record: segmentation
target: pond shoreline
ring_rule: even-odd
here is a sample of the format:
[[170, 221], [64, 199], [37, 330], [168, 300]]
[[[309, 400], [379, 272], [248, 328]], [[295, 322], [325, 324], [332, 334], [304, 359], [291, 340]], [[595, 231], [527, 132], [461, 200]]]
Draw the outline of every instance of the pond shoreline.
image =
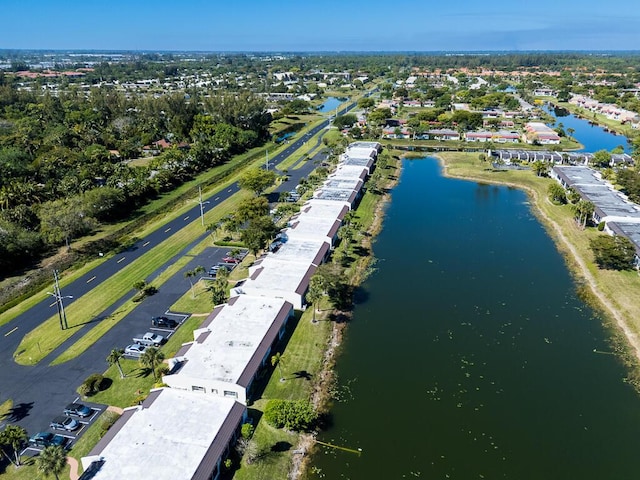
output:
[[619, 333], [623, 334], [628, 345], [632, 350], [635, 361], [640, 364], [640, 339], [633, 327], [627, 320], [619, 308], [615, 304], [615, 300], [604, 293], [598, 286], [598, 282], [587, 266], [587, 261], [578, 251], [576, 247], [569, 239], [560, 225], [548, 216], [540, 206], [540, 202], [549, 200], [540, 198], [537, 191], [521, 183], [512, 181], [475, 177], [471, 175], [456, 175], [449, 172], [450, 163], [437, 153], [432, 156], [437, 159], [442, 167], [442, 174], [447, 177], [484, 183], [491, 183], [520, 189], [524, 191], [531, 200], [532, 212], [539, 220], [554, 242], [564, 258], [571, 273], [577, 278], [585, 282], [597, 302], [600, 309], [612, 322], [616, 326]]

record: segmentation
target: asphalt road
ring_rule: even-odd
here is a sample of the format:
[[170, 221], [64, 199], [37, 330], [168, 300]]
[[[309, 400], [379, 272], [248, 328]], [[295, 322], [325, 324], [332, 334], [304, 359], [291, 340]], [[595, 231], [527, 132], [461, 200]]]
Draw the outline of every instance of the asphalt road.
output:
[[[108, 366], [105, 359], [113, 348], [122, 348], [131, 343], [133, 335], [151, 330], [167, 336], [172, 334], [171, 330], [153, 329], [150, 323], [151, 316], [161, 315], [190, 288], [189, 281], [184, 278], [184, 272], [202, 264], [206, 269], [219, 262], [229, 248], [208, 248], [201, 254], [193, 258], [187, 265], [161, 286], [157, 294], [146, 299], [128, 315], [106, 333], [88, 350], [74, 359], [61, 365], [50, 366], [49, 363], [68, 348], [98, 322], [113, 313], [134, 294], [133, 290], [103, 312], [99, 312], [91, 323], [75, 326], [69, 322], [77, 332], [36, 366], [22, 366], [13, 362], [13, 355], [24, 335], [56, 313], [54, 298], [47, 296], [31, 309], [0, 328], [0, 373], [0, 403], [12, 398], [14, 407], [8, 416], [0, 421], [0, 429], [5, 422], [22, 425], [30, 435], [40, 431], [45, 431], [53, 418], [61, 413], [64, 406], [77, 398], [76, 389], [89, 374], [103, 372]], [[107, 260], [61, 290], [62, 296], [74, 296], [69, 299], [64, 298], [65, 306], [95, 288], [99, 288], [102, 282], [161, 242], [169, 238], [200, 215], [200, 206], [197, 204], [188, 212], [140, 240], [128, 250]], [[288, 191], [295, 187], [301, 178], [308, 176], [326, 156], [320, 153], [302, 163], [297, 169], [289, 171], [289, 180], [278, 187], [276, 191]], [[276, 166], [329, 124], [328, 119], [288, 145], [285, 150], [269, 160]], [[204, 206], [208, 209], [214, 208], [239, 190], [239, 186], [235, 183], [205, 199], [209, 203]], [[184, 255], [208, 234], [204, 233], [149, 277], [153, 279], [161, 271]], [[176, 320], [183, 321], [188, 315], [168, 313]], [[340, 113], [350, 110], [355, 105], [350, 105]]]

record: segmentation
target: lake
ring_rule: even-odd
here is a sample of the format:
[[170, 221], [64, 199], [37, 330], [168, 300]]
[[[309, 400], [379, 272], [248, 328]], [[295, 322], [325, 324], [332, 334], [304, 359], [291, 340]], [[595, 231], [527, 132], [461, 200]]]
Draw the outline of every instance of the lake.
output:
[[555, 118], [555, 124], [550, 125], [555, 128], [561, 122], [565, 131], [570, 128], [574, 128], [575, 132], [572, 136], [578, 139], [583, 144], [584, 148], [578, 151], [592, 153], [604, 149], [610, 151], [619, 146], [623, 146], [625, 152], [630, 154], [632, 149], [625, 136], [619, 135], [609, 132], [600, 126], [591, 124], [586, 120], [569, 113], [563, 109], [555, 109], [552, 107], [547, 106], [543, 109]]
[[634, 479], [638, 477], [637, 439], [640, 432], [640, 401], [631, 387], [624, 382], [626, 371], [608, 345], [609, 334], [600, 317], [576, 295], [576, 286], [553, 242], [531, 212], [525, 193], [515, 189], [443, 177], [436, 159], [405, 160], [399, 184], [393, 191], [382, 230], [373, 246], [377, 269], [364, 284], [337, 363], [339, 400], [332, 409], [332, 426], [317, 439], [352, 449], [363, 449], [360, 455], [322, 446], [314, 458], [311, 478], [365, 480], [382, 478], [475, 479]]
[[318, 111], [322, 113], [331, 112], [335, 111], [346, 99], [342, 98], [332, 97], [328, 97], [323, 104], [318, 107]]

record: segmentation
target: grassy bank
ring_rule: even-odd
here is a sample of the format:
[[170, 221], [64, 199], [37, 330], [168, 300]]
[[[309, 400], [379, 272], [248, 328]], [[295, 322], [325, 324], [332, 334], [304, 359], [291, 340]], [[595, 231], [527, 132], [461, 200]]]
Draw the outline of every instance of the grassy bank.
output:
[[[333, 310], [328, 298], [320, 302], [320, 311], [315, 313], [316, 323], [312, 322], [316, 306], [310, 306], [300, 317], [283, 352], [283, 373], [286, 379], [281, 383], [279, 371], [271, 375], [260, 398], [250, 408], [253, 418], [260, 419], [268, 399], [307, 400], [311, 398], [321, 412], [330, 409], [332, 391], [335, 384], [333, 368], [344, 330], [348, 324], [349, 312]], [[250, 480], [287, 478], [291, 471], [304, 472], [314, 444], [311, 435], [286, 432], [272, 427], [263, 421], [258, 421], [253, 440], [260, 459], [249, 464], [243, 457], [233, 478], [237, 480]], [[370, 252], [371, 243], [382, 223], [384, 205], [389, 196], [367, 191], [356, 210], [353, 221], [357, 226], [357, 234], [351, 242], [341, 242], [334, 252], [331, 261], [340, 263], [344, 270], [343, 279], [352, 292], [365, 279], [372, 266], [373, 259]], [[398, 178], [400, 161], [389, 158], [389, 167], [384, 170], [383, 187], [390, 188]], [[292, 447], [282, 452], [277, 448], [278, 442], [286, 442]], [[304, 449], [308, 453], [303, 456], [292, 452]], [[346, 321], [336, 322], [336, 317]]]
[[[567, 264], [577, 280], [581, 294], [585, 300], [605, 313], [610, 325], [626, 338], [626, 349], [615, 349], [621, 352], [622, 359], [634, 368], [630, 369], [630, 381], [637, 386], [638, 368], [637, 360], [640, 356], [640, 346], [636, 338], [640, 332], [640, 277], [635, 270], [625, 271], [601, 270], [595, 264], [589, 244], [590, 240], [601, 233], [594, 228], [581, 229], [574, 220], [570, 205], [554, 205], [548, 200], [547, 189], [554, 179], [538, 177], [531, 171], [495, 171], [487, 164], [480, 161], [477, 154], [461, 153], [440, 153], [436, 156], [442, 160], [447, 176], [469, 179], [490, 183], [499, 183], [525, 189], [531, 199], [534, 212], [542, 222], [566, 260]], [[613, 342], [618, 341], [612, 336]]]

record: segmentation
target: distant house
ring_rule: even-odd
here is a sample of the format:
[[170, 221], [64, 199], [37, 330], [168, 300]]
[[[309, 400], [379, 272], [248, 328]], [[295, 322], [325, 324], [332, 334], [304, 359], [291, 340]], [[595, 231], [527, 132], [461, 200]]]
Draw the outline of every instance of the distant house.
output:
[[454, 130], [450, 129], [435, 129], [427, 131], [427, 135], [429, 139], [440, 140], [460, 140], [461, 138], [460, 133]]
[[526, 142], [531, 144], [537, 142], [544, 145], [549, 144], [559, 144], [561, 140], [560, 136], [550, 127], [541, 122], [529, 122], [524, 126]]
[[520, 140], [520, 134], [516, 132], [508, 132], [502, 131], [498, 132], [482, 131], [477, 132], [467, 132], [465, 135], [465, 141], [470, 142], [485, 142], [508, 143], [518, 143]]

